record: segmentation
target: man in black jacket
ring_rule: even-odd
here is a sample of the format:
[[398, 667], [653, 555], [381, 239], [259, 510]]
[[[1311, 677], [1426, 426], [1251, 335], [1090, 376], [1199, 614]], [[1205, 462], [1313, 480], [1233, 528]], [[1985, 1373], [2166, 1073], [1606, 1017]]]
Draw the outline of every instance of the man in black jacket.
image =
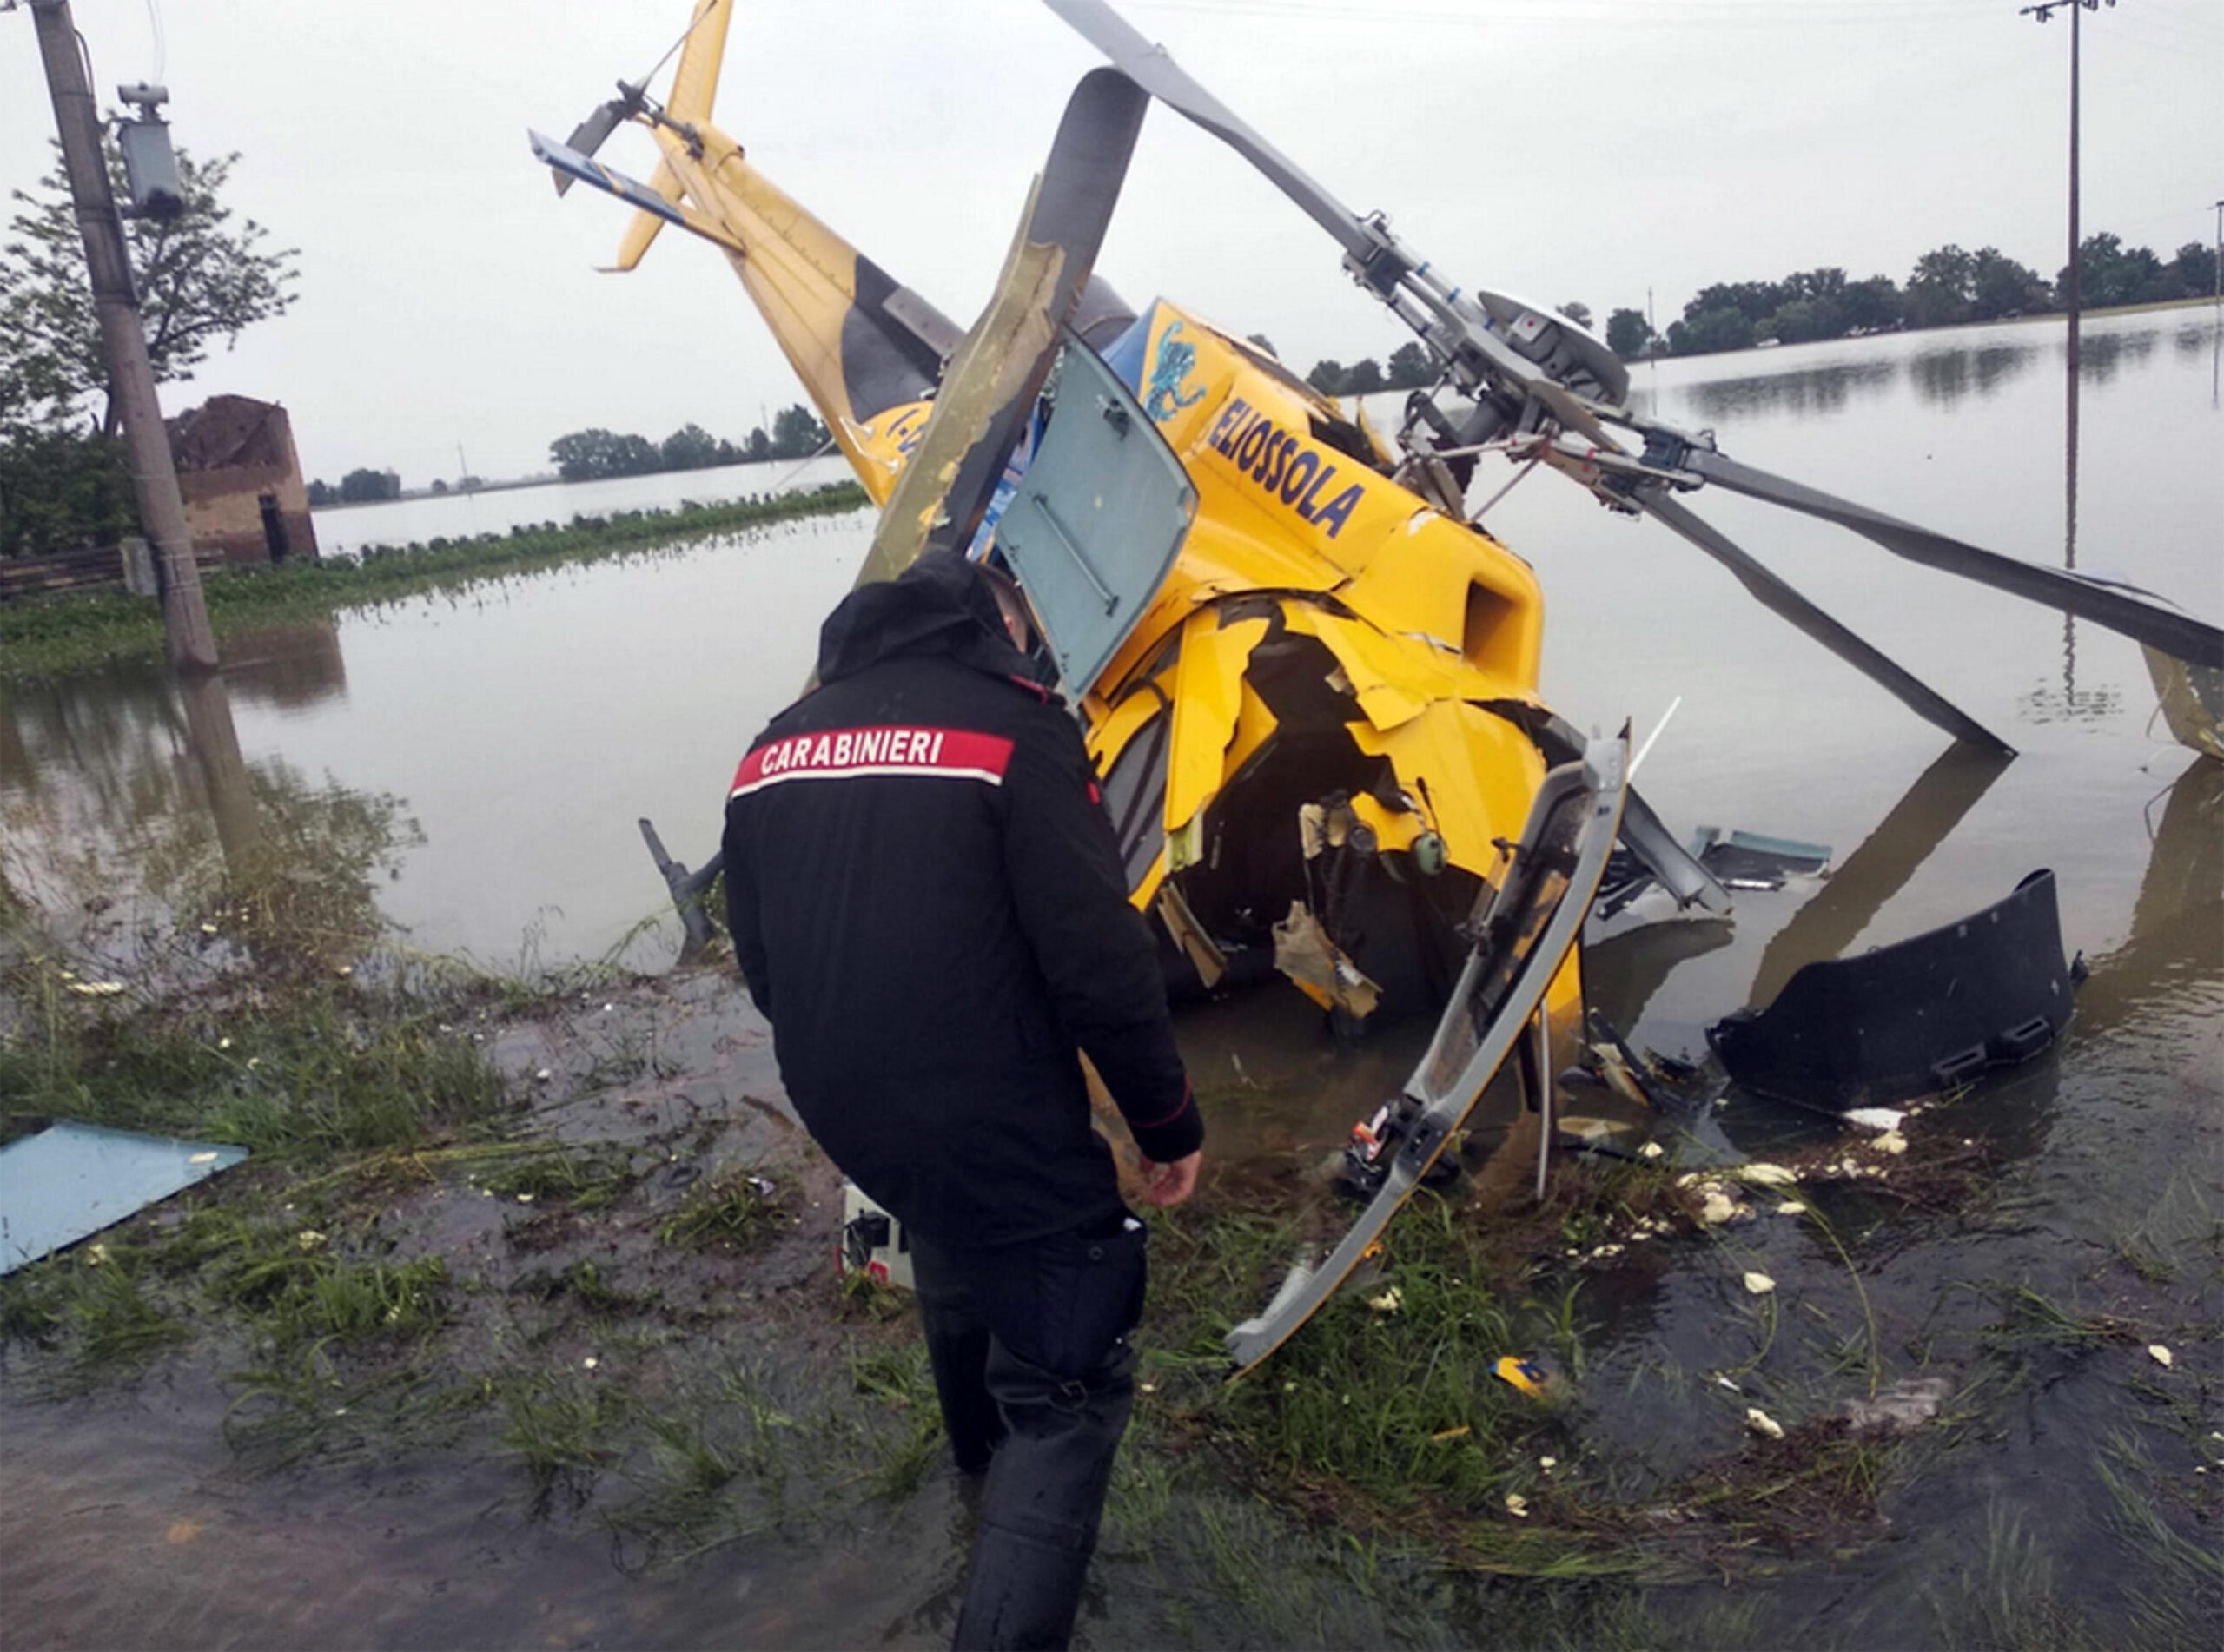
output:
[[1127, 893], [1118, 851], [1077, 727], [1020, 649], [1017, 605], [981, 567], [940, 553], [845, 598], [822, 627], [818, 688], [775, 718], [742, 760], [727, 803], [725, 857], [730, 927], [751, 997], [771, 1022], [784, 1082], [811, 1132], [847, 1175], [906, 1226], [940, 1404], [961, 1470], [990, 1472], [957, 1645], [1063, 1645], [1069, 1634], [1114, 1455], [1133, 1399], [1129, 1332], [1143, 1304], [1145, 1231], [1122, 1204], [1109, 1148], [1095, 1133], [1078, 1052], [1095, 1065], [1143, 1155], [1150, 1200], [1178, 1204], [1195, 1186], [1203, 1131], [1174, 1043], [1154, 946]]

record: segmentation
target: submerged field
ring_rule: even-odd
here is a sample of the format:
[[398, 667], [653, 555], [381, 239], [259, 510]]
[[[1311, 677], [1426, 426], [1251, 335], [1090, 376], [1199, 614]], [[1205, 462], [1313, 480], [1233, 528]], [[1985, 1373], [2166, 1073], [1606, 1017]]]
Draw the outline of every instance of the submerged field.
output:
[[[394, 603], [430, 592], [459, 592], [484, 582], [631, 555], [782, 521], [852, 512], [866, 502], [862, 488], [844, 482], [805, 492], [669, 509], [636, 510], [512, 528], [510, 532], [365, 548], [359, 555], [216, 575], [204, 584], [211, 624], [221, 640], [247, 630]], [[107, 593], [20, 598], [0, 605], [0, 677], [27, 680], [112, 661], [157, 657], [163, 649], [162, 622], [154, 600]]]
[[[0, 1517], [10, 1641], [441, 1644], [925, 1644], [948, 1635], [967, 1530], [907, 1304], [836, 1273], [838, 1181], [788, 1113], [763, 1028], [719, 966], [653, 981], [592, 968], [528, 985], [396, 952], [370, 903], [384, 827], [331, 828], [328, 797], [249, 865], [181, 876], [170, 921], [69, 951], [18, 907], [4, 941], [9, 1131], [56, 1115], [250, 1146], [247, 1165], [0, 1283], [9, 1513]], [[1408, 1208], [1378, 1265], [1260, 1371], [1228, 1386], [1219, 1340], [1335, 1211], [1306, 1168], [1223, 1160], [1193, 1207], [1153, 1217], [1155, 1279], [1139, 1416], [1115, 1484], [1084, 1632], [1089, 1644], [2211, 1644], [2219, 1619], [2224, 1237], [2214, 1113], [2182, 1143], [2178, 1172], [2079, 1241], [2027, 1244], [2056, 1193], [2029, 1154], [2029, 1120], [2061, 1074], [2037, 1072], [1921, 1110], [1893, 1144], [1823, 1133], [1702, 1086], [1675, 1092], [1657, 1127], [1660, 1159], [1560, 1156], [1541, 1207], [1525, 1187], [1535, 1133], [1469, 1145], [1480, 1173]], [[1305, 1104], [1303, 1075], [1350, 1059], [1324, 1037], [1293, 1073], [1200, 1080], [1215, 1119]], [[2038, 1475], [2105, 1559], [2070, 1563], [2017, 1490]], [[1492, 1375], [1507, 1352], [1551, 1372], [1539, 1397]], [[2049, 1398], [2068, 1391], [2080, 1428], [2062, 1433]]]
[[[952, 1622], [970, 1514], [946, 1469], [909, 1309], [838, 1279], [834, 1178], [790, 1118], [764, 1029], [718, 963], [685, 972], [639, 816], [686, 862], [708, 852], [735, 757], [807, 675], [817, 621], [852, 579], [871, 525], [860, 512], [786, 522], [226, 637], [228, 710], [142, 664], [0, 677], [0, 1107], [246, 1143], [248, 1163], [0, 1285], [1, 1643], [781, 1646], [942, 1643]], [[1592, 1000], [1640, 1049], [1699, 1061], [1711, 1020], [1771, 997], [1797, 967], [1951, 924], [2050, 867], [2067, 945], [2090, 966], [2063, 1043], [2027, 1067], [1915, 1113], [1900, 1152], [1700, 1080], [1669, 1087], [1651, 1124], [1658, 1160], [1560, 1149], [1542, 1206], [1529, 1198], [1534, 1136], [1474, 1133], [1475, 1177], [1409, 1206], [1376, 1269], [1244, 1382], [1224, 1385], [1219, 1339], [1340, 1216], [1320, 1172], [1413, 1061], [1413, 1028], [1340, 1046], [1286, 990], [1184, 1009], [1177, 1027], [1211, 1129], [1208, 1180], [1193, 1206], [1154, 1219], [1148, 1371], [1081, 1627], [1084, 1645], [2213, 1646], [2224, 1637], [2224, 775], [2152, 730], [2145, 665], [2123, 639], [1906, 568], [1817, 526], [1711, 514], [2022, 751], [2007, 764], [1956, 752], [1658, 537], [1539, 479], [1495, 507], [1490, 525], [1536, 566], [1548, 599], [1544, 695], [1582, 726], [1649, 728], [1681, 700], [1641, 783], [1673, 830], [1714, 823], [1832, 845], [1830, 876], [1738, 895], [1738, 922], [1592, 948]], [[2044, 557], [2064, 546], [2058, 380], [2054, 329], [2029, 324], [1645, 367], [1638, 391], [1742, 456], [2005, 552]], [[2088, 336], [2077, 559], [2216, 613], [2214, 387], [2224, 334], [2186, 314], [2096, 324]], [[1493, 1374], [1509, 1353], [1556, 1372], [1533, 1399]]]

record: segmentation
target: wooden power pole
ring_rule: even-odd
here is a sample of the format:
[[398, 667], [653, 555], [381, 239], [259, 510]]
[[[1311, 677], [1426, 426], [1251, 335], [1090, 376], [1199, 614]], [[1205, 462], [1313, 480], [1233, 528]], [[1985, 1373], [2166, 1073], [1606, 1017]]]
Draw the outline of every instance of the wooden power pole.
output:
[[208, 672], [219, 664], [149, 357], [123, 231], [104, 160], [101, 125], [68, 0], [30, 0], [56, 121], [72, 200], [83, 238], [113, 397], [124, 431], [142, 525], [156, 550], [169, 659], [180, 673]]

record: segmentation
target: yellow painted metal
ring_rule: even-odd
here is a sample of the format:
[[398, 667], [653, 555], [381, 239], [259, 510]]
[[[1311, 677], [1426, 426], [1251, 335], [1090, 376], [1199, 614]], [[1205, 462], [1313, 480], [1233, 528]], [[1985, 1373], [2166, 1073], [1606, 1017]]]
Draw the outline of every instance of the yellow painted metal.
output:
[[1225, 771], [1232, 778], [1264, 744], [1279, 724], [1261, 697], [1246, 682], [1242, 688], [1241, 703], [1236, 726], [1225, 756]]
[[[1493, 839], [1518, 836], [1545, 764], [1532, 742], [1486, 704], [1536, 704], [1544, 606], [1532, 571], [1493, 539], [1447, 517], [1393, 479], [1381, 437], [1266, 356], [1176, 306], [1160, 302], [1147, 312], [1140, 400], [1199, 492], [1198, 515], [1172, 571], [1109, 666], [1083, 696], [1089, 747], [1102, 772], [1168, 700], [1177, 708], [1169, 745], [1166, 825], [1192, 828], [1238, 770], [1273, 737], [1275, 718], [1243, 677], [1266, 622], [1250, 616], [1223, 631], [1211, 607], [1230, 599], [1273, 600], [1287, 629], [1320, 638], [1355, 694], [1351, 736], [1361, 751], [1386, 757], [1456, 866], [1492, 882], [1501, 873]], [[849, 405], [842, 364], [842, 330], [857, 300], [858, 251], [762, 175], [710, 118], [731, 0], [702, 0], [667, 110], [685, 128], [652, 127], [662, 156], [652, 186], [675, 202], [690, 230], [721, 247], [871, 499], [885, 506], [928, 423], [925, 400], [867, 415]], [[619, 253], [621, 268], [639, 262], [661, 220], [637, 217]], [[1387, 809], [1369, 824], [1394, 849], [1423, 829]], [[1146, 909], [1168, 874], [1169, 847], [1141, 880], [1131, 898]], [[1572, 957], [1550, 1000], [1557, 1021], [1572, 1002], [1576, 966]]]
[[1449, 862], [1491, 882], [1498, 882], [1503, 859], [1495, 842], [1518, 838], [1546, 764], [1536, 749], [1514, 725], [1473, 705], [1439, 700], [1389, 731], [1380, 730], [1364, 720], [1346, 725], [1360, 750], [1388, 758], [1402, 788], [1420, 802], [1426, 822], [1444, 840]]
[[1009, 249], [990, 305], [951, 359], [914, 452], [897, 475], [857, 585], [895, 578], [923, 552], [935, 527], [948, 521], [949, 493], [954, 479], [1000, 412], [1029, 400], [1056, 341], [1054, 305], [1065, 266], [1062, 248], [1028, 239], [1039, 179]]
[[1169, 834], [1191, 823], [1209, 799], [1221, 790], [1228, 772], [1225, 759], [1242, 709], [1243, 674], [1252, 651], [1268, 632], [1264, 618], [1243, 619], [1222, 626], [1219, 613], [1205, 609], [1192, 615], [1184, 626], [1173, 686], [1173, 718], [1164, 818]]

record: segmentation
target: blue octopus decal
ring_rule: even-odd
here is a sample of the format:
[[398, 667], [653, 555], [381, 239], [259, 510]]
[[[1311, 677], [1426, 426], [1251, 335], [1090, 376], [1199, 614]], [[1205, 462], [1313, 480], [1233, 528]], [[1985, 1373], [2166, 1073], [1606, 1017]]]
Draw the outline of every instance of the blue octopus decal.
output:
[[1179, 411], [1193, 404], [1205, 395], [1205, 387], [1196, 387], [1186, 395], [1181, 393], [1181, 382], [1193, 368], [1196, 354], [1193, 345], [1176, 337], [1182, 330], [1182, 321], [1176, 320], [1170, 322], [1161, 339], [1144, 401], [1145, 411], [1155, 424], [1168, 420]]

